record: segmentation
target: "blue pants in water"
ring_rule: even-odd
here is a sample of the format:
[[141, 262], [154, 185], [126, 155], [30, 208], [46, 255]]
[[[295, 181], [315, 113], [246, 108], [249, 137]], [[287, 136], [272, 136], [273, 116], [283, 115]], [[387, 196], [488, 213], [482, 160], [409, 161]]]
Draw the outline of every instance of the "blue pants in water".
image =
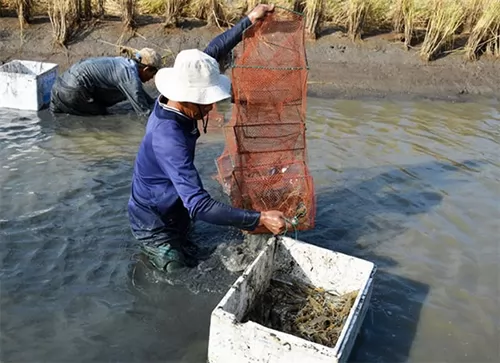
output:
[[[159, 220], [161, 220], [162, 227], [148, 228], [137, 223], [132, 223], [132, 235], [142, 243], [142, 249], [153, 266], [158, 269], [164, 271], [173, 271], [182, 268], [189, 267], [194, 267], [198, 264], [199, 260], [204, 258], [214, 249], [203, 250], [191, 241], [190, 236], [192, 229], [192, 223], [187, 210], [179, 199], [174, 207], [172, 212], [166, 215], [158, 215]], [[134, 222], [133, 216], [129, 214], [132, 222]]]

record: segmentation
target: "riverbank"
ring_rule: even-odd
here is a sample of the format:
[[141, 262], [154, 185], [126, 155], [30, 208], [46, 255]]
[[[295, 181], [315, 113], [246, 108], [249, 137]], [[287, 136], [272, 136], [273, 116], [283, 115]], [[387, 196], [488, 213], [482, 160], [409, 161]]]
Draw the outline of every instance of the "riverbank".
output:
[[[327, 34], [323, 34], [317, 41], [307, 41], [307, 55], [310, 68], [309, 79], [309, 95], [320, 97], [352, 99], [367, 98], [431, 99], [463, 101], [478, 97], [500, 99], [500, 62], [483, 56], [477, 61], [467, 63], [461, 53], [451, 54], [431, 62], [424, 62], [417, 56], [418, 49], [406, 50], [402, 42], [396, 39], [394, 35], [386, 34], [368, 37], [356, 44], [340, 32], [331, 31]], [[48, 18], [38, 19], [24, 31], [24, 40], [22, 44], [17, 18], [2, 18], [0, 29], [0, 61], [6, 62], [12, 59], [27, 59], [59, 63], [62, 72], [73, 63], [84, 57], [114, 55], [118, 54], [118, 47], [114, 45], [118, 42], [122, 33], [122, 24], [118, 21], [101, 21], [79, 34], [66, 50], [52, 45], [52, 29]], [[140, 26], [134, 36], [125, 37], [122, 45], [138, 48], [146, 46], [155, 48], [166, 54], [168, 49], [175, 53], [183, 49], [195, 47], [201, 49], [215, 36], [223, 31], [216, 27], [193, 23], [182, 29], [165, 29], [162, 24], [153, 21], [146, 25]]]

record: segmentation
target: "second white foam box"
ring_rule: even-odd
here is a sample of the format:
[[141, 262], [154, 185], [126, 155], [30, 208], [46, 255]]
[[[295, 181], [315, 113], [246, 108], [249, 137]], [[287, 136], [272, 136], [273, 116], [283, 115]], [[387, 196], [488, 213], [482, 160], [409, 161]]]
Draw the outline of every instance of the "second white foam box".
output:
[[58, 74], [58, 64], [24, 60], [13, 60], [1, 66], [0, 67], [0, 108], [8, 108], [22, 110], [38, 111], [48, 105], [50, 101], [51, 93], [52, 88]]
[[[329, 250], [286, 237], [276, 239], [272, 237], [258, 256], [235, 282], [211, 314], [208, 356], [209, 363], [227, 363], [231, 362], [246, 363], [321, 363], [346, 362], [349, 356], [365, 316], [371, 297], [376, 266], [369, 261]], [[301, 281], [335, 294], [344, 294], [354, 291], [358, 292], [356, 299], [346, 320], [336, 345], [332, 348], [312, 342], [290, 334], [268, 328], [250, 320], [245, 322], [245, 318], [256, 302], [258, 297], [268, 289], [271, 279], [291, 279]]]

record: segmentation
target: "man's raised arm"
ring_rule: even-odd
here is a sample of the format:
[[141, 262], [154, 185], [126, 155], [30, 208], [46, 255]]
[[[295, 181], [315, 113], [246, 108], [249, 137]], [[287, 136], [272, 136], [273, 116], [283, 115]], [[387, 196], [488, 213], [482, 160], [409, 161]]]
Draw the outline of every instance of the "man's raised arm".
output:
[[274, 5], [259, 4], [250, 13], [241, 20], [233, 27], [227, 30], [213, 39], [205, 49], [204, 52], [214, 58], [220, 63], [229, 53], [242, 39], [244, 31], [258, 20], [263, 19], [266, 15], [274, 10]]

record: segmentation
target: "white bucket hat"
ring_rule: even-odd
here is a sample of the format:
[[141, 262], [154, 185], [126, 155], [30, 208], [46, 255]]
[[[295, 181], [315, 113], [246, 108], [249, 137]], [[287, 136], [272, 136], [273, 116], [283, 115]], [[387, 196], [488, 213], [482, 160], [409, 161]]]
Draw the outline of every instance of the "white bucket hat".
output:
[[230, 79], [220, 73], [219, 65], [217, 61], [205, 53], [195, 49], [181, 51], [177, 56], [173, 68], [160, 68], [155, 77], [155, 84], [159, 92], [168, 99], [179, 102], [189, 102], [204, 105], [212, 104], [231, 97], [230, 91], [231, 87]]

